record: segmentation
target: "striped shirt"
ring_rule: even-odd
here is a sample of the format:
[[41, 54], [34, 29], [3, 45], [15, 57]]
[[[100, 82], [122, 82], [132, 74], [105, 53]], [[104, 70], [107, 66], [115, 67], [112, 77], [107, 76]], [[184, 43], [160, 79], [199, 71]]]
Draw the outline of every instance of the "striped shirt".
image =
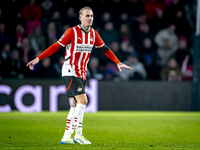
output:
[[97, 31], [96, 31], [92, 28], [90, 28], [90, 30], [87, 34], [78, 24], [77, 26], [67, 29], [58, 41], [57, 41], [61, 46], [66, 47], [65, 56], [65, 62], [63, 63], [62, 70], [62, 76], [75, 76], [84, 79], [86, 79], [86, 76], [87, 66], [93, 46], [95, 46], [97, 48], [102, 48], [105, 44], [103, 40], [101, 38]]

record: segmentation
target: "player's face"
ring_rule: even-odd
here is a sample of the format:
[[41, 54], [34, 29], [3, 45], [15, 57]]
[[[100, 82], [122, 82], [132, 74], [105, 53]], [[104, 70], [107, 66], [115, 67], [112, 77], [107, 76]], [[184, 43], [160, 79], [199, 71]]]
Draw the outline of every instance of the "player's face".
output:
[[91, 27], [93, 22], [93, 14], [92, 10], [89, 10], [85, 9], [82, 14], [82, 16], [81, 14], [79, 18], [80, 20], [82, 25]]

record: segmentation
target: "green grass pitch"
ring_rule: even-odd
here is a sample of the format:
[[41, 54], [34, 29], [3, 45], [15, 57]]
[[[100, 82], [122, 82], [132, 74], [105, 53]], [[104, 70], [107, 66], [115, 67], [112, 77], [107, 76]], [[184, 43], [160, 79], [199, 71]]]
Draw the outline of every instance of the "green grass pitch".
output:
[[39, 113], [22, 113], [18, 112], [4, 113], [0, 113], [0, 149], [3, 150], [52, 150], [75, 149], [83, 150], [96, 149], [102, 150], [107, 149], [119, 150], [130, 149], [137, 149], [141, 150], [146, 149], [181, 149], [193, 150], [200, 149], [200, 112], [179, 112], [147, 111], [100, 111], [96, 113], [84, 113], [83, 130], [83, 135], [93, 143], [90, 145], [61, 145], [60, 142], [64, 132], [66, 123], [67, 111], [60, 111], [56, 113], [45, 112]]

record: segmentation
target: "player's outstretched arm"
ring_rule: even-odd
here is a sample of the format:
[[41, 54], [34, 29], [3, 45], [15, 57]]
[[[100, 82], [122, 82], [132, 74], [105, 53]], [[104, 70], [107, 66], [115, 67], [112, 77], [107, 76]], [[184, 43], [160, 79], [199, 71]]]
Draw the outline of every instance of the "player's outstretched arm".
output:
[[101, 48], [102, 50], [108, 58], [114, 62], [116, 62], [114, 63], [118, 65], [117, 66], [120, 72], [122, 71], [122, 68], [127, 68], [125, 69], [131, 70], [131, 67], [128, 66], [120, 62], [113, 52], [106, 46], [105, 46]]
[[128, 66], [122, 63], [118, 63], [117, 66], [121, 73], [122, 69], [123, 68], [127, 68], [125, 69], [131, 70], [131, 67]]
[[38, 57], [28, 63], [27, 66], [28, 67], [29, 65], [30, 70], [31, 70], [35, 69], [33, 68], [35, 64], [37, 64], [39, 62], [39, 58]]
[[40, 60], [45, 58], [51, 55], [56, 52], [56, 51], [62, 47], [61, 45], [56, 42], [56, 43], [53, 44], [49, 47], [40, 55], [36, 58], [28, 63], [27, 66], [29, 66], [29, 67], [32, 71], [34, 68], [32, 67], [40, 61]]

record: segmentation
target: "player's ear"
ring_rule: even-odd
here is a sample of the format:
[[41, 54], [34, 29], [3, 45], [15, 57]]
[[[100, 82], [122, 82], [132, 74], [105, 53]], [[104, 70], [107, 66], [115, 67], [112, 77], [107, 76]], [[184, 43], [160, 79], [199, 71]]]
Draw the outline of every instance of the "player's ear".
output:
[[79, 15], [79, 19], [81, 22], [81, 15]]

